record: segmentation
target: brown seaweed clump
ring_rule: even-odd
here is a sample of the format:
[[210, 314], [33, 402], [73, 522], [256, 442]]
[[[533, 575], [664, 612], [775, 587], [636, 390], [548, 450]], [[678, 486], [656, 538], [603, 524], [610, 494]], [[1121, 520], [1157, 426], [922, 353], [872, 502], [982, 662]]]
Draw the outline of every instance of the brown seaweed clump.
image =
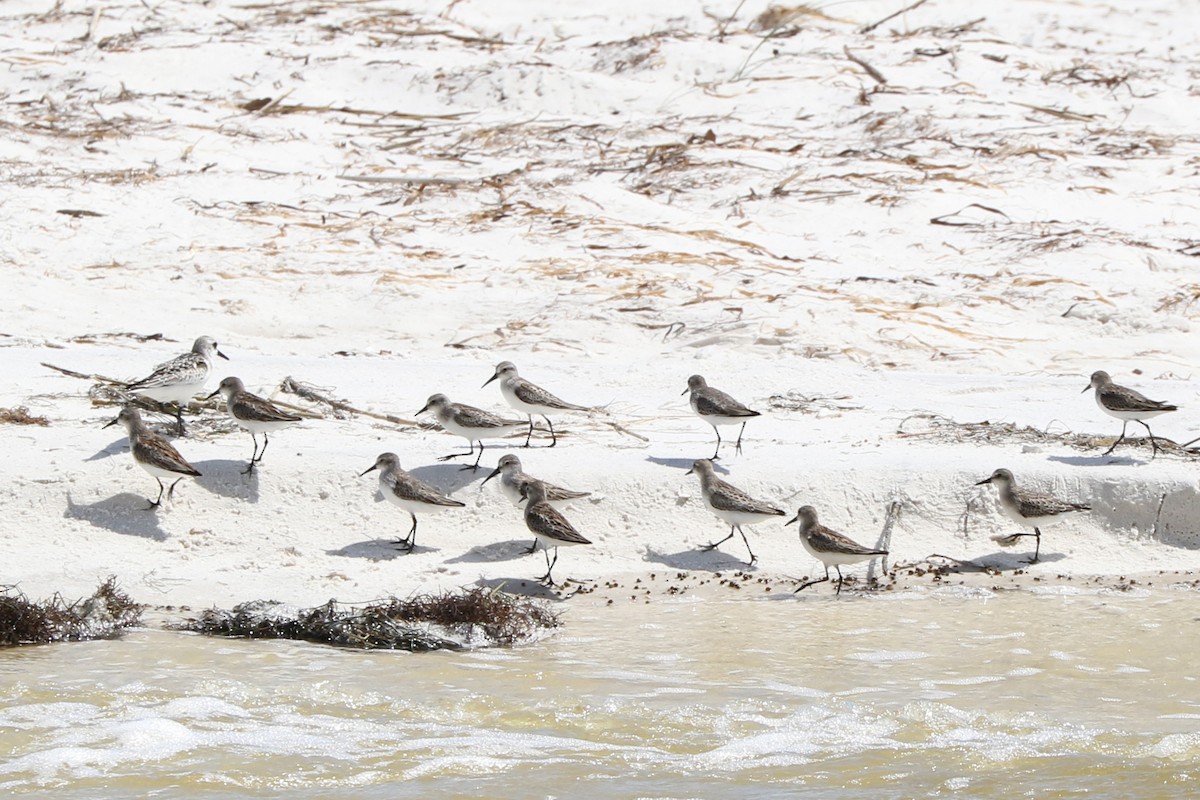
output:
[[39, 602], [30, 601], [24, 594], [12, 587], [0, 588], [0, 647], [109, 638], [116, 638], [123, 630], [139, 623], [144, 606], [136, 603], [126, 594], [117, 588], [115, 577], [109, 576], [91, 596], [68, 603], [58, 594], [48, 600]]
[[557, 614], [535, 600], [492, 590], [476, 588], [467, 591], [417, 596], [403, 600], [393, 598], [360, 606], [338, 603], [335, 599], [314, 608], [300, 608], [273, 601], [254, 601], [242, 603], [230, 610], [210, 609], [181, 626], [186, 630], [211, 635], [257, 638], [282, 638], [364, 649], [395, 649], [418, 651], [516, 645], [535, 641], [545, 632], [560, 625]]

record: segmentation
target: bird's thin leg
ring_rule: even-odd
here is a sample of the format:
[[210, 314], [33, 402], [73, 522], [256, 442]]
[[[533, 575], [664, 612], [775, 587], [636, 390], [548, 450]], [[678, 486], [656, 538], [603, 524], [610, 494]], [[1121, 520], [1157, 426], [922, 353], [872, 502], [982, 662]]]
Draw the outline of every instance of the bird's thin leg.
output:
[[1029, 563], [1037, 563], [1039, 559], [1040, 549], [1040, 529], [1035, 526], [1035, 555]]
[[526, 442], [524, 443], [523, 447], [528, 448], [531, 446], [531, 440], [532, 434], [534, 430], [534, 424], [532, 420], [532, 414], [527, 415], [529, 426]]
[[467, 457], [474, 454], [474, 440], [469, 440], [470, 450], [465, 454], [451, 454], [437, 458], [438, 461], [447, 461], [458, 458]]
[[529, 554], [535, 553], [539, 544], [539, 540], [535, 539], [531, 547], [528, 548], [526, 552]]
[[1113, 444], [1103, 455], [1108, 455], [1112, 453], [1120, 442], [1124, 440], [1125, 437], [1128, 420], [1124, 420], [1123, 423], [1122, 433], [1119, 437]]
[[412, 520], [412, 526], [406, 537], [397, 541], [396, 544], [407, 553], [413, 552], [415, 545], [415, 535], [417, 527], [417, 519], [414, 513], [410, 511], [410, 516]]
[[147, 498], [150, 505], [148, 506], [147, 510], [151, 510], [160, 507], [161, 501], [165, 488], [160, 478], [156, 477], [155, 479], [159, 486], [160, 490], [156, 500], [151, 501]]
[[1157, 444], [1156, 439], [1153, 435], [1148, 424], [1145, 421], [1139, 420], [1137, 421], [1146, 428], [1152, 445], [1152, 459], [1156, 456], [1160, 449]]
[[[553, 447], [556, 445], [557, 441], [556, 435], [551, 422], [547, 416], [542, 415], [547, 424], [552, 437], [552, 441], [549, 447]], [[532, 428], [532, 422], [531, 425]]]
[[747, 422], [743, 421], [736, 444], [735, 449], [735, 454], [741, 455], [742, 450], [742, 445], [741, 447], [742, 437]]
[[552, 570], [557, 561], [558, 553], [558, 548], [555, 546], [553, 561], [550, 556], [548, 547], [545, 551], [545, 556], [547, 564], [547, 574], [539, 578], [539, 582], [551, 587], [555, 586], [551, 576]]
[[186, 436], [185, 425], [182, 417], [183, 406], [182, 402], [176, 402], [176, 413], [177, 429], [180, 436]]
[[749, 553], [751, 558], [749, 564], [752, 566], [756, 562], [756, 558], [751, 549], [747, 538], [741, 526], [736, 526], [737, 530], [741, 535]]
[[734, 526], [731, 526], [730, 534], [718, 542], [703, 545], [700, 549], [704, 551], [710, 551], [715, 549], [720, 546], [720, 545], [734, 536]]
[[484, 450], [484, 446], [481, 439], [479, 442], [479, 453], [473, 465], [468, 465], [461, 467], [459, 471], [464, 471], [468, 469], [475, 471], [479, 469], [480, 462]]
[[840, 570], [840, 565], [834, 565], [838, 575], [838, 582], [836, 591], [835, 596], [840, 594], [842, 588], [843, 582], [843, 578], [842, 574]]
[[719, 457], [719, 450], [722, 440], [720, 434], [719, 428], [714, 425], [714, 431], [717, 436], [717, 441], [716, 448], [712, 457], [711, 460], [717, 460]]
[[825, 576], [820, 579], [810, 580], [805, 582], [793, 591], [794, 594], [806, 588], [817, 583], [830, 581], [828, 569], [828, 564], [825, 567]]
[[257, 439], [255, 433], [251, 432], [254, 445], [252, 456], [246, 468], [242, 472], [241, 474], [249, 474], [256, 467], [258, 451]]
[[177, 484], [184, 478], [180, 477], [175, 480], [170, 486], [167, 492], [168, 499], [173, 498], [173, 493]]
[[257, 461], [261, 462], [266, 450], [269, 443], [269, 436], [267, 432], [264, 432], [264, 444], [261, 451], [258, 455]]

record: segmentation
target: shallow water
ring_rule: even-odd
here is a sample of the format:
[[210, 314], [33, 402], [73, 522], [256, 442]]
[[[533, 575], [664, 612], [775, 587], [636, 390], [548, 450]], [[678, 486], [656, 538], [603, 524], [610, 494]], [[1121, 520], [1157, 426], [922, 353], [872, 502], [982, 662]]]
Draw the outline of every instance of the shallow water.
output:
[[404, 798], [437, 796], [634, 798], [773, 798], [805, 792], [823, 798], [897, 797], [1191, 797], [1200, 793], [1200, 688], [1193, 673], [1199, 650], [1196, 593], [1184, 591], [1078, 593], [1070, 588], [995, 596], [933, 593], [892, 596], [730, 601], [659, 600], [606, 607], [567, 603], [563, 633], [536, 645], [514, 650], [424, 654], [352, 652], [293, 642], [224, 640], [146, 629], [118, 640], [0, 652], [0, 792], [65, 798], [188, 797]]

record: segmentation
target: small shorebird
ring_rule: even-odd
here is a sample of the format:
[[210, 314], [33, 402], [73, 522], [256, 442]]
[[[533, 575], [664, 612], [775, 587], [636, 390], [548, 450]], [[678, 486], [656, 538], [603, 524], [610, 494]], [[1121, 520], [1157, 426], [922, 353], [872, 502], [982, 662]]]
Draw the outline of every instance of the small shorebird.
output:
[[195, 340], [191, 351], [156, 366], [149, 376], [125, 385], [126, 390], [162, 403], [173, 402], [176, 406], [176, 418], [179, 432], [183, 434], [184, 426], [182, 415], [183, 404], [202, 391], [214, 364], [213, 355], [228, 360], [227, 356], [220, 352], [216, 341], [208, 336], [201, 336]]
[[557, 440], [556, 435], [547, 414], [553, 411], [579, 411], [586, 412], [592, 410], [586, 407], [565, 402], [544, 389], [520, 377], [514, 364], [509, 361], [504, 361], [496, 366], [493, 376], [482, 385], [486, 386], [497, 379], [501, 380], [500, 387], [504, 399], [513, 409], [527, 415], [529, 422], [529, 430], [524, 447], [529, 447], [534, 425], [531, 415], [538, 414], [546, 421], [552, 437], [552, 441], [549, 447], [555, 447]]
[[526, 426], [526, 422], [518, 420], [504, 419], [494, 414], [468, 405], [451, 402], [447, 396], [439, 393], [429, 397], [426, 404], [417, 413], [418, 415], [428, 410], [432, 410], [439, 423], [447, 432], [467, 439], [471, 448], [467, 454], [453, 454], [438, 458], [441, 462], [464, 456], [468, 457], [474, 453], [474, 443], [478, 441], [480, 449], [479, 454], [474, 464], [462, 467], [464, 469], [478, 470], [483, 450], [483, 438], [501, 438], [511, 434]]
[[400, 467], [398, 455], [386, 451], [377, 457], [375, 464], [362, 473], [360, 477], [379, 469], [379, 488], [384, 498], [408, 512], [412, 520], [412, 526], [406, 537], [397, 540], [396, 544], [410, 554], [414, 549], [417, 526], [416, 511], [429, 512], [440, 511], [450, 507], [464, 507], [464, 503], [446, 496], [436, 488], [413, 476]]
[[1021, 525], [1033, 528], [1034, 533], [1018, 533], [992, 538], [1003, 547], [1015, 545], [1021, 536], [1035, 536], [1035, 553], [1029, 563], [1035, 563], [1039, 560], [1040, 548], [1040, 526], [1052, 523], [1071, 513], [1091, 510], [1091, 506], [1061, 500], [1045, 493], [1018, 487], [1010, 470], [1001, 468], [994, 471], [991, 476], [974, 484], [979, 485], [994, 483], [998, 489], [1001, 508], [1009, 518]]
[[[247, 469], [242, 472], [248, 475], [261, 460], [269, 443], [268, 433], [282, 429], [302, 419], [280, 409], [268, 400], [245, 390], [243, 382], [237, 377], [227, 377], [221, 381], [218, 389], [204, 399], [210, 399], [221, 393], [224, 396], [228, 411], [241, 427], [251, 433], [254, 444], [254, 450]], [[264, 443], [261, 454], [258, 449], [256, 433], [262, 432], [264, 436]]]
[[[551, 576], [552, 570], [557, 561], [559, 546], [590, 545], [591, 541], [582, 536], [548, 500], [546, 484], [535, 480], [524, 485], [522, 490], [526, 501], [524, 520], [528, 528], [543, 546], [547, 565], [547, 573], [537, 580], [551, 587], [555, 585]], [[554, 548], [553, 561], [548, 550]]]
[[[500, 476], [499, 485], [503, 494], [516, 506], [520, 506], [524, 496], [524, 486], [537, 480], [523, 472], [521, 463], [517, 456], [508, 454], [501, 457], [496, 468], [482, 481], [481, 486], [496, 476]], [[575, 500], [587, 497], [591, 493], [570, 490], [541, 481], [545, 489], [546, 501], [557, 510], [561, 510]], [[536, 549], [537, 540], [527, 552], [533, 553]]]
[[1137, 391], [1115, 384], [1108, 373], [1104, 371], [1097, 371], [1092, 374], [1088, 385], [1082, 392], [1095, 389], [1095, 402], [1107, 414], [1123, 421], [1122, 434], [1103, 455], [1111, 454], [1119, 443], [1124, 440], [1128, 421], [1132, 420], [1137, 421], [1145, 427], [1148, 433], [1152, 447], [1152, 459], [1157, 453], [1159, 448], [1149, 426], [1145, 421], [1165, 413], [1177, 410], [1177, 406], [1163, 402], [1150, 400]]
[[702, 459], [694, 462], [687, 474], [699, 474], [703, 501], [713, 514], [731, 526], [730, 534], [720, 541], [703, 546], [702, 550], [711, 551], [734, 536], [735, 530], [740, 533], [750, 555], [750, 565], [754, 564], [756, 560], [741, 525], [762, 523], [770, 518], [787, 515], [784, 511], [751, 497], [744, 492], [717, 477], [710, 459]]
[[102, 427], [108, 428], [119, 423], [125, 427], [135, 462], [156, 479], [160, 489], [158, 496], [150, 504], [147, 510], [160, 507], [164, 489], [162, 478], [176, 477], [166, 492], [168, 499], [172, 497], [176, 484], [185, 476], [199, 477], [201, 473], [197, 470], [163, 437], [148, 427], [135, 407], [127, 406], [121, 410], [117, 418]]
[[682, 394], [690, 394], [689, 403], [694, 412], [703, 420], [712, 425], [717, 435], [717, 445], [712, 460], [719, 458], [719, 449], [722, 441], [718, 426], [741, 424], [734, 452], [740, 455], [742, 438], [747, 420], [761, 414], [750, 409], [724, 392], [708, 386], [705, 379], [699, 375], [691, 375], [688, 380], [688, 388]]
[[843, 584], [843, 577], [839, 566], [854, 564], [888, 554], [887, 550], [870, 549], [862, 546], [845, 536], [819, 523], [816, 510], [811, 506], [806, 505], [799, 508], [795, 517], [783, 524], [788, 525], [799, 522], [799, 537], [806, 551], [813, 557], [822, 562], [825, 568], [825, 576], [820, 579], [807, 581], [792, 592], [795, 593], [814, 584], [830, 580], [829, 567], [834, 566], [838, 575], [838, 582], [835, 594], [839, 594]]

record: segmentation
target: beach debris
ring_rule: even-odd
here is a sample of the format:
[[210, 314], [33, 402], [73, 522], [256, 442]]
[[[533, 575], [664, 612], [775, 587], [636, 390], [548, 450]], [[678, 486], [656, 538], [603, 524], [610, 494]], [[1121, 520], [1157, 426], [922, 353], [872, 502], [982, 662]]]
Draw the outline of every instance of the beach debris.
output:
[[31, 601], [20, 591], [12, 586], [0, 588], [0, 647], [113, 638], [119, 636], [123, 630], [139, 623], [144, 606], [135, 602], [117, 587], [115, 577], [109, 576], [91, 596], [68, 603], [59, 593], [44, 601]]
[[0, 408], [0, 423], [7, 424], [45, 426], [49, 426], [49, 420], [43, 416], [31, 415], [27, 406], [17, 406], [9, 408]]
[[368, 650], [381, 649], [406, 650], [419, 652], [444, 649], [458, 650], [532, 643], [561, 624], [557, 614], [540, 602], [494, 589], [473, 588], [462, 592], [420, 595], [401, 600], [394, 597], [362, 604], [342, 603], [335, 600], [308, 609], [265, 599], [238, 604], [232, 610], [210, 609], [184, 623], [181, 629], [216, 636], [293, 639]]

